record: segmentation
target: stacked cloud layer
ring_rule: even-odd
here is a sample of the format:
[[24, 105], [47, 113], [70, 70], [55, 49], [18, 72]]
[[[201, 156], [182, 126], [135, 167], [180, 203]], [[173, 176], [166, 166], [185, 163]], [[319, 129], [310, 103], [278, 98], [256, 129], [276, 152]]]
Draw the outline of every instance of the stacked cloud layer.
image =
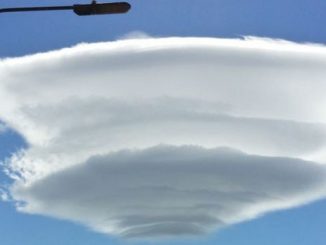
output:
[[15, 180], [9, 191], [19, 210], [34, 214], [42, 214], [82, 223], [99, 232], [129, 237], [145, 237], [191, 235], [204, 233], [276, 210], [304, 204], [326, 197], [326, 96], [326, 47], [319, 45], [290, 43], [285, 41], [253, 38], [238, 39], [191, 38], [147, 38], [92, 44], [84, 44], [62, 50], [18, 58], [0, 60], [0, 97], [5, 103], [0, 104], [0, 119], [20, 133], [29, 142], [29, 148], [16, 154], [7, 163], [7, 173]]

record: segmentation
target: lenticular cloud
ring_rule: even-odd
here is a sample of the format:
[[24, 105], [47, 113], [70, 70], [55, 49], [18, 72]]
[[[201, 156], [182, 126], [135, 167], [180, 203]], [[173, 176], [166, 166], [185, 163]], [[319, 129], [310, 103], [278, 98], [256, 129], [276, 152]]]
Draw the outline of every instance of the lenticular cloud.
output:
[[0, 120], [19, 132], [29, 144], [28, 148], [17, 153], [6, 161], [6, 172], [15, 180], [8, 190], [19, 211], [45, 215], [81, 223], [99, 232], [126, 237], [170, 237], [203, 234], [277, 210], [301, 205], [326, 197], [326, 96], [326, 46], [294, 43], [279, 40], [250, 38], [241, 39], [189, 38], [149, 38], [80, 45], [56, 51], [0, 61], [0, 97], [5, 103], [0, 103]]

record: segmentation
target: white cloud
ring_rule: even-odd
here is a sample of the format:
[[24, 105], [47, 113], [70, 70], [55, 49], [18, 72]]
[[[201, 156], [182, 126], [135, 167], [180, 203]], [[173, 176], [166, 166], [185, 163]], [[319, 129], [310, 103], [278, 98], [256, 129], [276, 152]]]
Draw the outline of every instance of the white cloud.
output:
[[[243, 39], [175, 38], [125, 40], [107, 43], [83, 44], [67, 49], [0, 61], [0, 96], [7, 104], [0, 104], [0, 118], [26, 138], [30, 145], [28, 149], [14, 156], [7, 164], [15, 181], [11, 194], [15, 200], [25, 202], [26, 206], [19, 210], [34, 213], [39, 213], [80, 222], [102, 232], [131, 236], [173, 235], [206, 232], [219, 227], [255, 217], [268, 211], [295, 206], [325, 197], [326, 130], [325, 97], [326, 46], [294, 43], [279, 40], [250, 38]], [[244, 152], [224, 151], [217, 147], [226, 147]], [[122, 210], [126, 202], [131, 207]], [[132, 186], [136, 192], [129, 191]]]
[[8, 193], [3, 189], [0, 188], [0, 201], [1, 201], [5, 202], [10, 200]]
[[131, 32], [126, 34], [121, 36], [122, 37], [119, 37], [120, 40], [135, 39], [148, 39], [152, 37], [146, 33], [142, 31], [133, 31]]
[[0, 134], [6, 131], [7, 129], [6, 125], [0, 122]]
[[54, 174], [27, 186], [18, 185], [13, 187], [12, 192], [15, 197], [27, 203], [19, 209], [31, 213], [39, 213], [84, 223], [96, 230], [112, 234], [127, 236], [162, 236], [200, 234], [222, 226], [249, 219], [268, 211], [291, 207], [317, 199], [322, 195], [326, 195], [326, 169], [324, 165], [320, 165], [295, 159], [248, 155], [229, 149], [222, 148], [207, 150], [203, 148], [191, 146], [178, 147], [161, 145], [156, 147], [138, 151], [122, 151], [105, 155], [92, 157], [86, 162]]

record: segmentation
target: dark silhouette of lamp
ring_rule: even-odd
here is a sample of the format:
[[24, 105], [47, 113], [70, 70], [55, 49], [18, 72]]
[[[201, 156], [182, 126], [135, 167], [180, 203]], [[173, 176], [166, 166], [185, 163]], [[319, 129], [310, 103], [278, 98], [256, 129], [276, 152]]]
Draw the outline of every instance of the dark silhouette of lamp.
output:
[[35, 7], [26, 7], [10, 8], [6, 8], [0, 9], [0, 13], [17, 12], [43, 11], [47, 11], [68, 10], [73, 10], [77, 15], [82, 16], [91, 15], [114, 14], [119, 14], [126, 13], [130, 10], [131, 6], [129, 3], [125, 2], [102, 3], [97, 3], [97, 2], [93, 0], [91, 4], [77, 4], [70, 6], [57, 6]]

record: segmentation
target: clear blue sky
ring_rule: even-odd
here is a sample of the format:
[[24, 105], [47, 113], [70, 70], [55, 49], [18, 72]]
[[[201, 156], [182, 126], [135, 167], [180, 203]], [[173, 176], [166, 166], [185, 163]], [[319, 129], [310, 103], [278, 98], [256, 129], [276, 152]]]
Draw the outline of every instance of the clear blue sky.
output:
[[[113, 40], [133, 31], [141, 31], [154, 36], [198, 36], [221, 37], [236, 37], [248, 35], [278, 38], [301, 42], [309, 42], [326, 43], [326, 30], [324, 26], [326, 22], [326, 2], [322, 0], [276, 0], [272, 1], [246, 0], [134, 0], [129, 2], [134, 6], [128, 15], [106, 16], [78, 17], [70, 12], [57, 12], [10, 14], [0, 14], [1, 31], [0, 36], [0, 58], [18, 56], [66, 47], [82, 42], [89, 42]], [[213, 235], [195, 240], [178, 241], [174, 244], [214, 244], [237, 245], [243, 244], [258, 245], [325, 245], [324, 227], [326, 227], [326, 201], [321, 201], [313, 204], [295, 209], [274, 213], [261, 218], [225, 229]], [[68, 222], [60, 221], [45, 217], [22, 214], [16, 212], [12, 204], [0, 202], [0, 244], [15, 245], [59, 244], [63, 245], [74, 244], [84, 245], [89, 244], [97, 245], [106, 244], [125, 244], [122, 241], [92, 232], [81, 226]], [[10, 130], [0, 136], [0, 160], [4, 158], [21, 147], [26, 147], [23, 139]], [[35, 5], [70, 4], [75, 2], [68, 0], [45, 0], [41, 1], [31, 0], [9, 0], [1, 2], [0, 7], [29, 6]], [[0, 174], [1, 184], [9, 181], [4, 175]], [[85, 3], [89, 1], [80, 0], [79, 3]]]

